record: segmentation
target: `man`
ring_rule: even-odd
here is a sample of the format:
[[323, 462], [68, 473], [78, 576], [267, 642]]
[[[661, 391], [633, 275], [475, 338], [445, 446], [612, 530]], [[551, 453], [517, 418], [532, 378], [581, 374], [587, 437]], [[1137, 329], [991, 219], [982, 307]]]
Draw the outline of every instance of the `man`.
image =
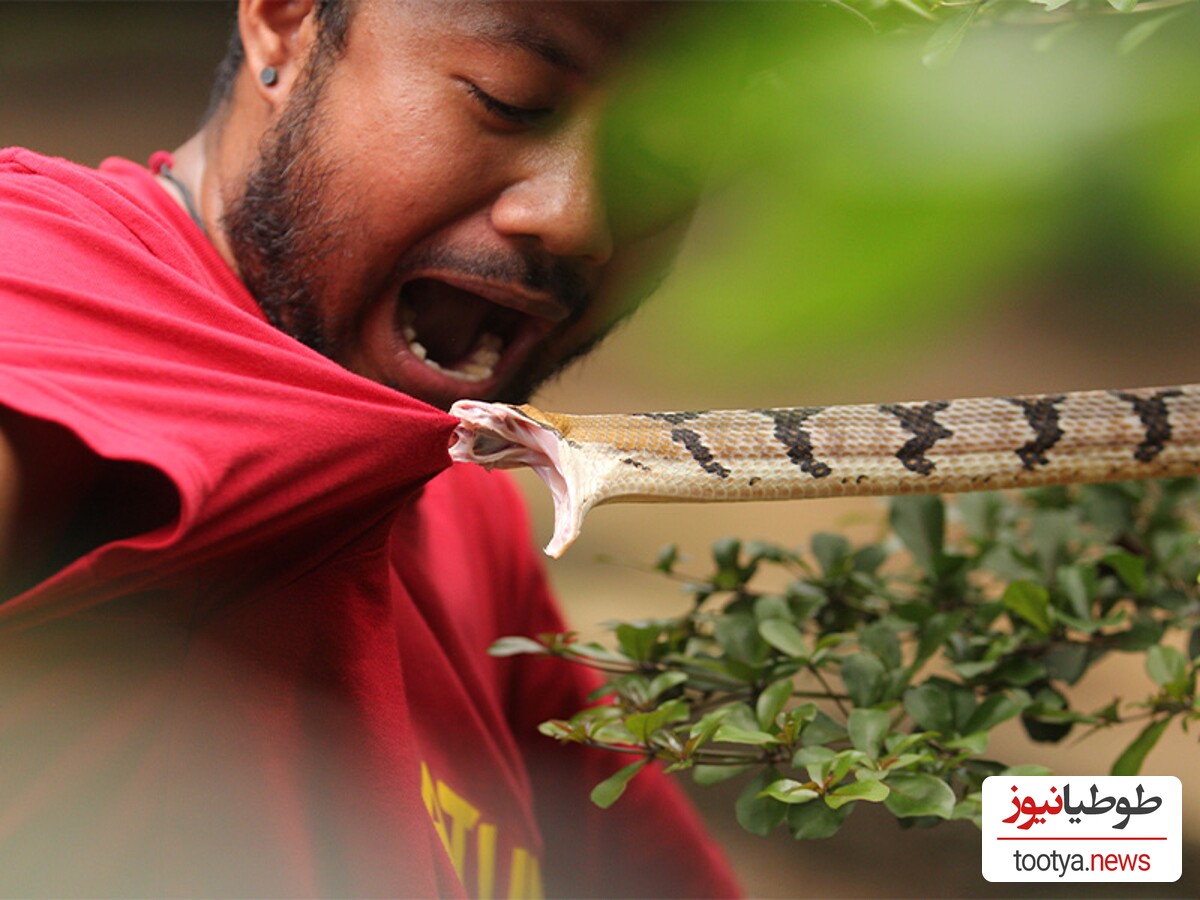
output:
[[219, 75], [215, 106], [202, 132], [149, 169], [112, 159], [97, 172], [16, 149], [0, 154], [0, 783], [0, 893], [24, 895], [720, 895], [736, 890], [727, 869], [672, 786], [657, 775], [640, 778], [612, 812], [588, 804], [589, 787], [622, 762], [554, 745], [535, 733], [538, 721], [575, 709], [595, 684], [550, 660], [490, 659], [485, 649], [498, 636], [560, 629], [512, 486], [469, 467], [450, 468], [445, 449], [455, 421], [439, 410], [460, 397], [518, 398], [595, 340], [631, 306], [621, 290], [664, 266], [676, 234], [610, 215], [598, 186], [596, 143], [609, 77], [622, 51], [654, 25], [652, 7], [319, 0], [241, 0], [237, 39]]

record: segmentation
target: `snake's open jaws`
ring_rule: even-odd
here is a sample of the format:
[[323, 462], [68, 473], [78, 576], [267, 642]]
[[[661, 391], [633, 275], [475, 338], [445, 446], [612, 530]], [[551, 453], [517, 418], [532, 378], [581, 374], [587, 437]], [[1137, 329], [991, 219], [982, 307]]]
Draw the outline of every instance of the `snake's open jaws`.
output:
[[530, 408], [462, 399], [451, 407], [451, 414], [461, 420], [449, 450], [452, 459], [458, 462], [470, 462], [489, 468], [507, 468], [530, 467], [551, 490], [555, 513], [555, 532], [544, 552], [555, 558], [560, 557], [579, 535], [585, 513], [593, 504], [588, 502], [567, 458], [569, 451], [560, 432], [547, 422], [539, 420], [537, 411]]

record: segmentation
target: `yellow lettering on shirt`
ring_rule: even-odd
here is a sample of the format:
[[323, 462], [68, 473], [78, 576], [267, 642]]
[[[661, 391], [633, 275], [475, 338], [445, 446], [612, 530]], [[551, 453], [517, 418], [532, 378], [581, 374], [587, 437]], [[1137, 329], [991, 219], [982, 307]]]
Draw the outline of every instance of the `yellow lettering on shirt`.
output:
[[[496, 825], [482, 820], [481, 812], [444, 782], [434, 777], [426, 764], [421, 762], [421, 795], [436, 833], [444, 846], [459, 879], [469, 893], [484, 900], [492, 900], [496, 883], [498, 829]], [[508, 867], [508, 897], [512, 900], [542, 900], [544, 895], [539, 858], [523, 846], [513, 846]], [[471, 873], [466, 864], [473, 843], [475, 866]], [[468, 884], [468, 875], [473, 875], [474, 885]]]
[[509, 896], [510, 900], [542, 900], [543, 894], [539, 862], [537, 857], [530, 855], [524, 848], [516, 847], [513, 851], [510, 867]]
[[495, 863], [496, 839], [496, 826], [484, 822], [479, 828], [477, 839], [478, 884], [477, 896], [482, 900], [492, 900], [493, 896]]
[[443, 814], [450, 819], [451, 827], [447, 849], [460, 882], [464, 881], [464, 869], [466, 853], [466, 841], [468, 833], [473, 830], [480, 817], [480, 812], [441, 781], [437, 781], [437, 796]]

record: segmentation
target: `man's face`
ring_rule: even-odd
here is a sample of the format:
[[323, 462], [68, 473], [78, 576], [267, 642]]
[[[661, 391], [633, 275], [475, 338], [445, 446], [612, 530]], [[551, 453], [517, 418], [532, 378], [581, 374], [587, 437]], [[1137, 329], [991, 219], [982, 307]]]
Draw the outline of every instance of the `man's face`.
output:
[[587, 348], [629, 309], [647, 284], [645, 274], [663, 270], [675, 243], [675, 230], [638, 236], [611, 219], [598, 189], [597, 142], [605, 80], [647, 16], [639, 4], [385, 3], [363, 0], [352, 22], [343, 54], [319, 49], [263, 142], [261, 156], [238, 197], [227, 198], [226, 231], [243, 277], [276, 325], [357, 373], [443, 407], [462, 397], [520, 400], [567, 359]]

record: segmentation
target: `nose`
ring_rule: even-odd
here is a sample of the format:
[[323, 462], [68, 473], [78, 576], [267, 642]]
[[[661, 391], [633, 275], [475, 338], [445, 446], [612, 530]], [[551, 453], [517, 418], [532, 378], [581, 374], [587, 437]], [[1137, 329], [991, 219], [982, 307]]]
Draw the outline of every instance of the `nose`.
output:
[[534, 239], [550, 254], [598, 265], [606, 263], [613, 254], [613, 239], [599, 183], [596, 161], [595, 129], [580, 123], [578, 127], [554, 135], [547, 143], [530, 150], [521, 167], [521, 174], [504, 189], [494, 202], [491, 211], [492, 226], [500, 233], [509, 237]]

